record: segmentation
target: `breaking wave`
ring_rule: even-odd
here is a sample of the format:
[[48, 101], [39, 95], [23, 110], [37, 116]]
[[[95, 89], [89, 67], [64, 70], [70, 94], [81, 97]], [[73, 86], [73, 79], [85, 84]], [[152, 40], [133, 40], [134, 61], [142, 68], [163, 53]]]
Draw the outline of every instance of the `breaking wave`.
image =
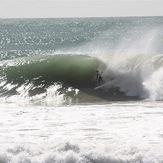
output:
[[[1, 85], [0, 89], [1, 97], [1, 101], [15, 101], [15, 99], [20, 99], [36, 102], [45, 102], [52, 101], [56, 103], [62, 103], [77, 102], [81, 101], [86, 102], [92, 102], [97, 100], [119, 100], [142, 99], [163, 100], [163, 95], [162, 91], [163, 83], [163, 58], [162, 54], [125, 54], [121, 55], [115, 54], [103, 54], [94, 56], [88, 55], [72, 55], [65, 54], [61, 55], [46, 55], [37, 57], [37, 56], [30, 58], [24, 58], [8, 61], [1, 61]], [[103, 80], [103, 82], [99, 84], [96, 80], [96, 70], [99, 70]]]
[[[163, 98], [162, 90], [163, 84], [163, 55], [161, 54], [127, 54], [121, 55], [116, 54], [112, 55], [108, 55], [107, 57], [108, 61], [106, 70], [103, 73], [103, 77], [107, 82], [103, 85], [99, 87], [105, 90], [108, 90], [113, 87], [118, 87], [119, 91], [123, 92], [128, 96], [136, 96], [142, 99], [162, 100]], [[105, 59], [103, 58], [103, 60], [107, 60]]]

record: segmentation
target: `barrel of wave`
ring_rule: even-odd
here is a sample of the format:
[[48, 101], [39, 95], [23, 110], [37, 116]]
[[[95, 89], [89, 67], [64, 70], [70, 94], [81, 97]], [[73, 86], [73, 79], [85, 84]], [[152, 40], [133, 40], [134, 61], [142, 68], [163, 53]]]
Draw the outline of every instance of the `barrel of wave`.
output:
[[101, 70], [105, 69], [105, 64], [101, 61], [96, 58], [85, 55], [49, 55], [51, 56], [46, 56], [30, 58], [26, 58], [22, 60], [16, 61], [15, 60], [15, 64], [8, 66], [5, 70], [6, 77], [8, 82], [16, 83], [21, 84], [26, 81], [28, 80], [29, 82], [40, 83], [44, 81], [44, 83], [49, 84], [53, 83], [54, 82], [58, 82], [79, 88], [87, 88], [94, 87], [96, 84], [96, 70]]

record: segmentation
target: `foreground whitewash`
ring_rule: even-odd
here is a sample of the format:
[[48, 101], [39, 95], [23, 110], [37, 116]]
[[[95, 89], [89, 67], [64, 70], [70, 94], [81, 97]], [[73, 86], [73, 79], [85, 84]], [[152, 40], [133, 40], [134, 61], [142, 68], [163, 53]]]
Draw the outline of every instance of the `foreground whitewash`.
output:
[[1, 147], [0, 154], [0, 162], [5, 163], [9, 162], [16, 163], [20, 162], [23, 163], [37, 163], [39, 162], [52, 163], [109, 163], [132, 162], [155, 163], [163, 161], [163, 112], [162, 108], [163, 104], [160, 102], [150, 102], [140, 101], [138, 102], [125, 102], [121, 103], [119, 102], [102, 105], [81, 105], [56, 107], [32, 106], [19, 106], [6, 104], [1, 106], [0, 113], [1, 117], [0, 122], [0, 143]]

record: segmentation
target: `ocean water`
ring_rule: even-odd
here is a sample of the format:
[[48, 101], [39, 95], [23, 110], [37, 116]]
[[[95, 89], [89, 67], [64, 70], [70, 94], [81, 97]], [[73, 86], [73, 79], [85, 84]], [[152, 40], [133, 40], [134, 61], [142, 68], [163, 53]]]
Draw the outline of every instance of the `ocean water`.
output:
[[[163, 89], [163, 17], [118, 17], [114, 18], [71, 18], [49, 19], [0, 19], [0, 127], [0, 163], [163, 163], [163, 157]], [[97, 69], [102, 77], [101, 83], [97, 79]]]

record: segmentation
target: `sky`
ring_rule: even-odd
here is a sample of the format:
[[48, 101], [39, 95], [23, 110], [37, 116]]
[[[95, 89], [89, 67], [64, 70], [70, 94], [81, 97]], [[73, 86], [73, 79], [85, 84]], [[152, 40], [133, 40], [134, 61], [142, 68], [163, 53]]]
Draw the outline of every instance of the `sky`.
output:
[[163, 0], [0, 0], [0, 18], [44, 18], [77, 17], [106, 17], [127, 16], [163, 16]]

